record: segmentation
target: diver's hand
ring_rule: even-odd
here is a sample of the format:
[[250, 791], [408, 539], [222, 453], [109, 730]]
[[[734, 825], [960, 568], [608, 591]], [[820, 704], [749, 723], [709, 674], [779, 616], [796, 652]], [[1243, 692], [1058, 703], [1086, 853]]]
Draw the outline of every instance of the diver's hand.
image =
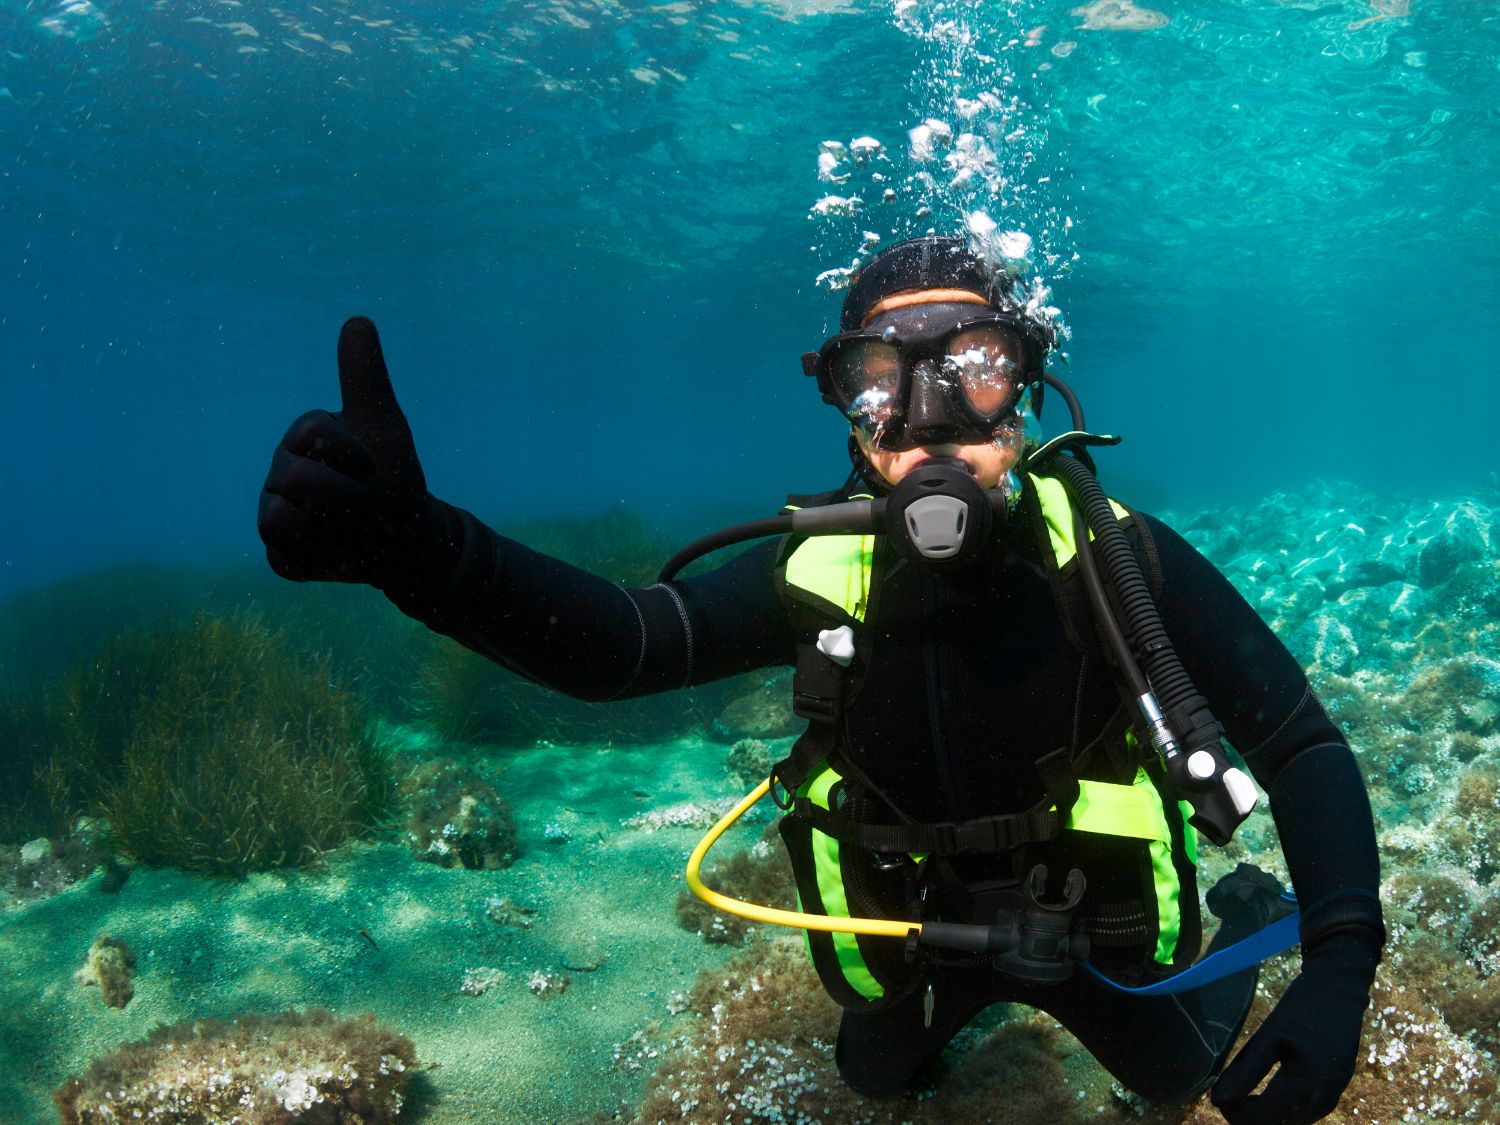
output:
[[[1231, 1125], [1305, 1125], [1331, 1114], [1354, 1072], [1364, 1014], [1379, 953], [1360, 937], [1348, 933], [1331, 936], [1304, 957], [1302, 968], [1270, 1015], [1219, 1077], [1212, 1091], [1212, 1101]], [[1250, 1093], [1279, 1062], [1279, 1069], [1259, 1095]]]
[[358, 316], [344, 323], [337, 346], [342, 409], [337, 413], [313, 410], [295, 420], [276, 450], [259, 500], [258, 527], [272, 570], [293, 581], [325, 580], [371, 584], [383, 588], [417, 577], [439, 541], [451, 533], [447, 507], [429, 496], [408, 423], [393, 392], [374, 323]]

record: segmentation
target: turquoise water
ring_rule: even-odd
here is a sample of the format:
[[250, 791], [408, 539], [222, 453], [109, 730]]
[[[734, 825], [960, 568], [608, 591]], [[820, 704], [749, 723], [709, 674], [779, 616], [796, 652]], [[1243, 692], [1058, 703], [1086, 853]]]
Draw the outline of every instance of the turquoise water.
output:
[[[1044, 288], [1069, 333], [1064, 367], [1095, 428], [1126, 436], [1099, 464], [1111, 493], [1174, 517], [1287, 639], [1359, 749], [1382, 822], [1386, 874], [1405, 874], [1401, 986], [1435, 1005], [1446, 973], [1481, 983], [1465, 1013], [1401, 1009], [1374, 1043], [1424, 1036], [1438, 1045], [1418, 1066], [1371, 1060], [1366, 1078], [1413, 1091], [1495, 1049], [1497, 948], [1467, 916], [1496, 917], [1500, 816], [1487, 819], [1500, 757], [1493, 430], [1500, 406], [1500, 14], [1470, 0], [1193, 0], [1181, 3], [856, 4], [827, 0], [430, 4], [0, 1], [0, 656], [12, 751], [26, 741], [16, 691], [62, 682], [102, 641], [207, 604], [221, 613], [251, 605], [374, 702], [384, 742], [405, 766], [441, 753], [472, 761], [514, 809], [522, 859], [506, 870], [450, 870], [410, 861], [398, 838], [335, 854], [325, 870], [224, 881], [142, 866], [107, 900], [100, 869], [56, 896], [6, 898], [0, 1123], [49, 1120], [48, 1093], [95, 1055], [167, 1021], [310, 1004], [377, 1012], [441, 1065], [417, 1084], [417, 1121], [577, 1120], [635, 1105], [672, 1042], [712, 1052], [692, 981], [729, 954], [681, 931], [671, 909], [692, 829], [628, 824], [648, 810], [727, 800], [725, 694], [630, 715], [629, 734], [515, 689], [450, 706], [435, 685], [478, 680], [371, 596], [270, 587], [253, 513], [272, 447], [293, 416], [338, 403], [333, 341], [346, 315], [374, 317], [433, 492], [498, 525], [635, 512], [645, 521], [531, 530], [587, 561], [591, 541], [629, 541], [627, 572], [711, 527], [772, 512], [787, 492], [833, 487], [845, 476], [844, 425], [800, 374], [799, 356], [833, 331], [840, 294], [820, 279], [874, 245], [928, 230], [1022, 231], [1032, 240], [1025, 282]], [[126, 933], [142, 964], [137, 1000], [117, 1013], [71, 979], [97, 931]], [[1134, 1113], [1080, 1055], [1052, 1043], [1084, 1121]], [[461, 985], [482, 968], [509, 982], [491, 1007]], [[1423, 573], [1422, 550], [1454, 542], [1455, 573]], [[1419, 1120], [1461, 1117], [1414, 1097], [1396, 1105]], [[572, 973], [564, 995], [530, 986], [535, 972]], [[1432, 840], [1431, 825], [1467, 824], [1467, 846]], [[598, 1065], [583, 1075], [556, 1056], [575, 1043]], [[828, 197], [859, 195], [853, 216], [826, 216]], [[845, 155], [863, 137], [880, 146], [868, 163]], [[1273, 854], [1263, 828], [1249, 832], [1250, 855]], [[39, 759], [17, 750], [11, 783]], [[1025, 1120], [1072, 1120], [1046, 1104]], [[983, 1119], [946, 1102], [945, 1121]]]
[[[1114, 467], [1146, 487], [1251, 496], [1327, 474], [1373, 485], [1467, 486], [1492, 468], [1484, 446], [1496, 372], [1500, 29], [1486, 4], [1389, 0], [1177, 4], [1154, 30], [1083, 30], [1071, 3], [961, 6], [996, 61], [964, 60], [961, 79], [930, 80], [941, 49], [900, 29], [887, 7], [822, 3], [481, 5], [462, 14], [427, 5], [93, 4], [5, 3], [0, 22], [0, 239], [4, 243], [0, 421], [7, 492], [3, 584], [17, 589], [122, 558], [216, 561], [258, 553], [249, 518], [268, 449], [291, 416], [333, 399], [332, 343], [342, 317], [360, 310], [378, 321], [435, 490], [496, 519], [629, 501], [683, 531], [775, 505], [786, 489], [822, 487], [844, 464], [839, 420], [808, 393], [796, 357], [821, 339], [837, 304], [813, 279], [854, 255], [857, 237], [810, 222], [819, 142], [872, 135], [900, 156], [909, 128], [1008, 77], [1038, 161], [1006, 223], [1031, 230], [1070, 217], [1061, 249], [1080, 258], [1054, 289], [1074, 333], [1069, 371], [1097, 425], [1129, 435]], [[886, 236], [926, 229], [906, 197], [869, 227]], [[666, 471], [712, 446], [713, 473]]]

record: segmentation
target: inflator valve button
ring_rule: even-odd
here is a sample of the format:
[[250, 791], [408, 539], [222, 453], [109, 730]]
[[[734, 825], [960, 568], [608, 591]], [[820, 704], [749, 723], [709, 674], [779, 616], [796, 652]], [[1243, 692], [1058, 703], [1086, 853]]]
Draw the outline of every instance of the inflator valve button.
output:
[[854, 657], [853, 629], [848, 625], [829, 630], [820, 630], [816, 648], [833, 661], [843, 667], [849, 667]]
[[1209, 751], [1201, 749], [1192, 753], [1187, 762], [1188, 772], [1193, 779], [1199, 781], [1205, 781], [1213, 777], [1217, 769], [1217, 764], [1214, 757]]
[[1257, 794], [1253, 784], [1249, 777], [1236, 767], [1230, 767], [1224, 773], [1223, 782], [1237, 811], [1241, 816], [1248, 815], [1257, 805]]

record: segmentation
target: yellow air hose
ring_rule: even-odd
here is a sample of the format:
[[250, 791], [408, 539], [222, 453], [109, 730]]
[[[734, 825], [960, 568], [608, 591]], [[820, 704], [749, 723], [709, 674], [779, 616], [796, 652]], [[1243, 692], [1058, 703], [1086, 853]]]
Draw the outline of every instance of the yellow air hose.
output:
[[705, 886], [700, 876], [700, 868], [710, 849], [722, 834], [769, 791], [770, 783], [768, 779], [761, 782], [703, 836], [690, 855], [685, 872], [688, 885], [695, 895], [716, 909], [754, 921], [807, 930], [853, 933], [904, 939], [914, 932], [921, 933], [921, 923], [867, 918], [832, 917], [785, 910], [749, 903], [726, 896]]

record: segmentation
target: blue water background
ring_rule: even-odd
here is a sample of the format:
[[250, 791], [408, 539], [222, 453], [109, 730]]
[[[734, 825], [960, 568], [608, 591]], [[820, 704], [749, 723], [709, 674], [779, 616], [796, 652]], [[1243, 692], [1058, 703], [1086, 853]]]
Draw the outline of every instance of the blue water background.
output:
[[[776, 508], [785, 492], [835, 486], [845, 474], [844, 425], [801, 375], [798, 356], [830, 332], [839, 300], [812, 280], [853, 253], [810, 222], [818, 142], [872, 134], [897, 151], [928, 109], [910, 74], [931, 61], [884, 6], [785, 3], [349, 4], [6, 2], [0, 17], [0, 595], [128, 559], [215, 564], [261, 556], [253, 525], [257, 492], [276, 438], [303, 409], [338, 406], [333, 342], [346, 315], [374, 316], [434, 492], [493, 521], [630, 504], [679, 537]], [[1070, 1], [990, 9], [995, 29], [1045, 27], [1037, 46], [995, 51], [1027, 102], [1051, 178], [1034, 197], [1071, 222], [1077, 265], [1053, 286], [1073, 333], [1067, 369], [1095, 427], [1128, 436], [1100, 465], [1113, 492], [1148, 508], [1253, 499], [1322, 476], [1375, 488], [1462, 494], [1492, 473], [1500, 362], [1500, 15], [1474, 0], [1162, 0], [1165, 28], [1084, 31]], [[918, 222], [897, 213], [872, 229]]]

